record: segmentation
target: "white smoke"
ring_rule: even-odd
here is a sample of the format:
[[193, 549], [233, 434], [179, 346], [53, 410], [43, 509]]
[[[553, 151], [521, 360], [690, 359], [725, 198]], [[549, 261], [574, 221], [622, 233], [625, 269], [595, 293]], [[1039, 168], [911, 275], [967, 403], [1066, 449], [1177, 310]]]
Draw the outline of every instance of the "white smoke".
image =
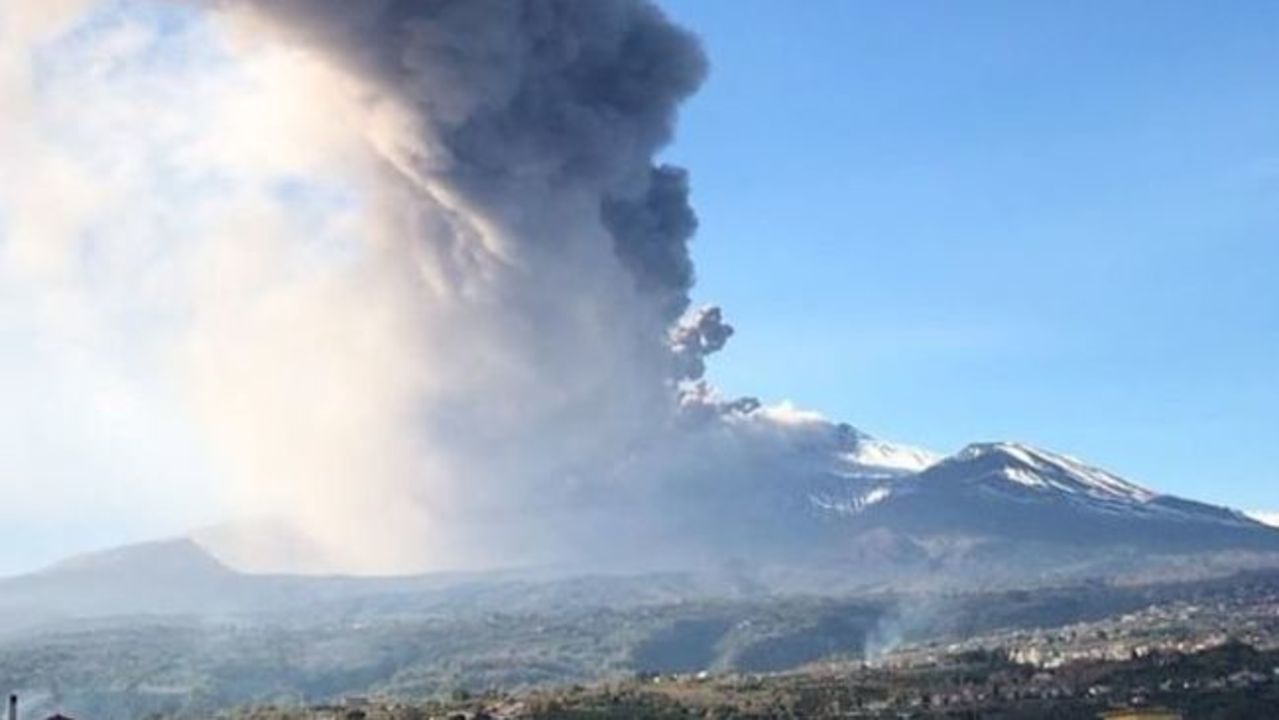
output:
[[[636, 555], [645, 540], [703, 519], [695, 508], [671, 518], [672, 501], [733, 496], [732, 478], [751, 474], [760, 454], [791, 432], [750, 402], [721, 402], [703, 381], [705, 356], [721, 349], [732, 332], [714, 308], [684, 318], [694, 274], [687, 245], [696, 227], [684, 171], [652, 162], [671, 134], [677, 106], [701, 81], [706, 66], [696, 42], [645, 0], [369, 0], [21, 3], [0, 8], [0, 152], [18, 168], [0, 183], [0, 295], [7, 300], [0, 331], [20, 338], [0, 362], [24, 364], [17, 376], [30, 388], [3, 429], [10, 438], [51, 389], [85, 377], [116, 405], [63, 408], [34, 432], [51, 437], [61, 416], [90, 417], [92, 439], [126, 455], [69, 465], [53, 485], [98, 494], [102, 486], [75, 474], [102, 465], [125, 469], [117, 495], [142, 499], [176, 522], [222, 514], [279, 516], [303, 529], [323, 549], [330, 567], [364, 571], [482, 567]], [[56, 448], [5, 456], [5, 483], [45, 465]]]

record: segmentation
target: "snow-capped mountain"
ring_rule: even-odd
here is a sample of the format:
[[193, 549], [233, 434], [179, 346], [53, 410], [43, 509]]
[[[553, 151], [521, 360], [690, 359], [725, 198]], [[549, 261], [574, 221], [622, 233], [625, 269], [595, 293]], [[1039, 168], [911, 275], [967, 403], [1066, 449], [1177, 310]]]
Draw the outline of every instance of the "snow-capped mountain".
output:
[[1074, 458], [1016, 443], [981, 443], [968, 446], [946, 462], [961, 466], [967, 464], [982, 472], [976, 480], [988, 483], [993, 487], [1002, 482], [1010, 483], [1018, 490], [1027, 489], [1036, 493], [1086, 499], [1104, 506], [1129, 508], [1146, 506], [1159, 496], [1154, 492], [1127, 481], [1107, 471], [1094, 467]]
[[1077, 546], [1121, 545], [1146, 547], [1162, 552], [1186, 552], [1226, 548], [1279, 550], [1279, 532], [1238, 511], [1161, 494], [1075, 458], [1017, 443], [978, 443], [909, 474], [849, 476], [845, 484], [812, 494], [809, 500], [819, 513], [839, 519], [847, 528], [890, 530], [916, 539], [942, 536], [1054, 543]]

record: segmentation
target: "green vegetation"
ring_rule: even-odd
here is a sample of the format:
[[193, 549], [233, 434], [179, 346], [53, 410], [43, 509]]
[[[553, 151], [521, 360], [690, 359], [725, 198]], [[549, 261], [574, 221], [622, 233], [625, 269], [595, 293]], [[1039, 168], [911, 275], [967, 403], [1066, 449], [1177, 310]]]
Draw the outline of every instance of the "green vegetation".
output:
[[[295, 616], [230, 616], [214, 620], [125, 618], [36, 629], [0, 637], [0, 687], [20, 692], [30, 713], [59, 712], [105, 720], [149, 716], [208, 718], [238, 708], [299, 708], [356, 697], [380, 698], [405, 712], [433, 713], [464, 697], [473, 711], [504, 697], [516, 697], [531, 717], [624, 717], [641, 705], [649, 716], [787, 717], [785, 713], [866, 712], [878, 707], [942, 712], [980, 697], [1016, 699], [1022, 707], [1084, 708], [1127, 698], [1081, 695], [1089, 686], [1140, 687], [1155, 701], [1178, 688], [1168, 685], [1240, 672], [1271, 673], [1272, 654], [1230, 645], [1215, 655], [1196, 653], [1227, 631], [1260, 648], [1279, 647], [1279, 576], [1262, 574], [1208, 582], [1126, 588], [1102, 584], [975, 595], [907, 596], [843, 599], [793, 598], [683, 602], [604, 609], [583, 607], [522, 612], [421, 612], [404, 603]], [[1226, 686], [1195, 685], [1193, 702], [1211, 717], [1218, 707], [1254, 699]], [[862, 668], [863, 655], [881, 656], [905, 669]], [[1071, 668], [1035, 667], [1036, 658], [1055, 658]], [[593, 690], [552, 691], [573, 683], [588, 684]], [[704, 670], [715, 680], [695, 681]], [[803, 668], [799, 675], [769, 675]]]

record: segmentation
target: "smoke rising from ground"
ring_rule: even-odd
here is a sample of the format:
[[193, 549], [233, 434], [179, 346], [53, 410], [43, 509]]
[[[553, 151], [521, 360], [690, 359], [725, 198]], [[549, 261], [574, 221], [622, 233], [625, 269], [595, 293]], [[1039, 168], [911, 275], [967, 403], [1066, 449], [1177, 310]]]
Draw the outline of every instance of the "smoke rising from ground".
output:
[[[370, 0], [176, 0], [172, 2], [26, 3], [3, 10], [0, 70], [6, 157], [29, 156], [25, 174], [0, 184], [0, 228], [5, 294], [17, 299], [32, 342], [59, 356], [76, 347], [85, 367], [59, 371], [29, 366], [26, 374], [53, 385], [71, 376], [113, 389], [136, 428], [117, 439], [117, 417], [95, 414], [88, 436], [124, 447], [122, 492], [153, 497], [159, 506], [286, 518], [317, 542], [332, 567], [371, 572], [594, 561], [634, 554], [679, 523], [698, 524], [697, 512], [672, 518], [672, 502], [731, 494], [731, 478], [747, 473], [760, 436], [786, 438], [794, 426], [758, 411], [758, 402], [721, 402], [705, 382], [705, 357], [722, 349], [733, 331], [714, 307], [689, 312], [694, 274], [688, 246], [697, 226], [686, 172], [653, 159], [671, 137], [679, 104], [701, 85], [707, 66], [698, 42], [645, 0]], [[41, 462], [35, 456], [10, 469], [12, 475]]]

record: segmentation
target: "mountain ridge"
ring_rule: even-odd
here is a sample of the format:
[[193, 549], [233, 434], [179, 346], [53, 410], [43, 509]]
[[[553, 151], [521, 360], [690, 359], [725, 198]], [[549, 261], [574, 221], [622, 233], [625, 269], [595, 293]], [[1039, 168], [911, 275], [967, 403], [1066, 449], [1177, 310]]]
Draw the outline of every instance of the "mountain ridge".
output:
[[[323, 567], [311, 557], [307, 573], [265, 572], [242, 565], [257, 540], [264, 544], [286, 541], [291, 553], [305, 553], [310, 546], [287, 526], [267, 521], [236, 528], [206, 528], [184, 537], [111, 549], [70, 558], [30, 574], [0, 580], [0, 621], [27, 616], [54, 620], [88, 616], [286, 612], [309, 603], [400, 606], [407, 598], [431, 596], [424, 606], [464, 608], [482, 598], [498, 607], [530, 601], [518, 595], [571, 603], [573, 593], [594, 583], [584, 597], [623, 603], [625, 597], [707, 597], [745, 592], [836, 593], [863, 589], [998, 583], [1010, 585], [1043, 583], [1058, 578], [1114, 577], [1163, 565], [1185, 566], [1185, 558], [1213, 554], [1228, 569], [1239, 562], [1279, 565], [1279, 530], [1234, 510], [1156, 492], [1082, 460], [1018, 442], [975, 442], [948, 456], [875, 438], [845, 425], [826, 424], [806, 435], [761, 500], [774, 511], [769, 526], [757, 532], [764, 545], [743, 561], [744, 549], [726, 546], [721, 565], [609, 572], [555, 568], [482, 573], [424, 573], [386, 577], [343, 576], [313, 571]], [[660, 578], [651, 594], [638, 578]]]

